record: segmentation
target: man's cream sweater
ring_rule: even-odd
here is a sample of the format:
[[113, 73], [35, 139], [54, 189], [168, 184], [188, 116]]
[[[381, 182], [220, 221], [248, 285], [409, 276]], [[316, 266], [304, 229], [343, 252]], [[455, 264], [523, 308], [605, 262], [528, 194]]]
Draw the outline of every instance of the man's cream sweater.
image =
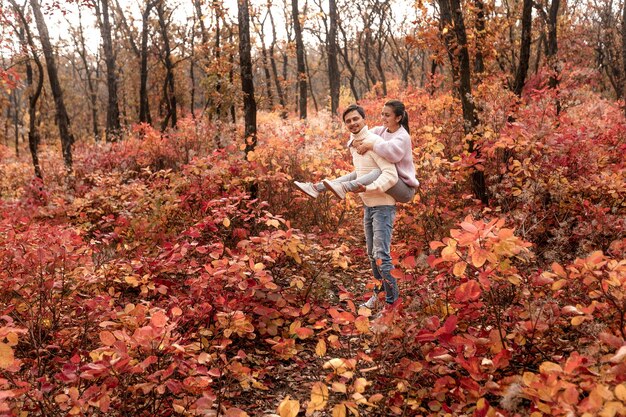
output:
[[395, 205], [396, 200], [385, 192], [398, 182], [398, 176], [395, 164], [388, 161], [371, 150], [362, 155], [357, 152], [355, 148], [351, 145], [353, 141], [358, 139], [375, 140], [381, 140], [383, 139], [369, 131], [366, 125], [358, 134], [352, 134], [347, 145], [351, 152], [356, 173], [358, 177], [365, 175], [374, 169], [379, 169], [383, 172], [373, 183], [366, 186], [366, 191], [360, 194], [363, 204], [369, 207], [384, 205]]

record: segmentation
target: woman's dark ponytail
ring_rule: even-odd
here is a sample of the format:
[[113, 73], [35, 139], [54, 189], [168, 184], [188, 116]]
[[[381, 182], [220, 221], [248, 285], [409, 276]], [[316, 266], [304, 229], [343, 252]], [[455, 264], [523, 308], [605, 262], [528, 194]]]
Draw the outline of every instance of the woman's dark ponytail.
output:
[[404, 103], [398, 100], [390, 100], [385, 103], [385, 106], [392, 108], [395, 115], [397, 116], [401, 116], [400, 125], [405, 128], [406, 132], [410, 134], [409, 123], [409, 118]]

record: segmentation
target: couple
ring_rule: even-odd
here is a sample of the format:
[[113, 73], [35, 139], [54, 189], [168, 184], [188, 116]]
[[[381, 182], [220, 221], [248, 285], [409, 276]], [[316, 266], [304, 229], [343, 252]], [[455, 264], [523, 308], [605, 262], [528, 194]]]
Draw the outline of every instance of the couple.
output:
[[[374, 277], [381, 283], [385, 293], [386, 309], [395, 303], [399, 295], [396, 281], [391, 273], [393, 266], [390, 253], [391, 239], [396, 209], [395, 203], [411, 201], [419, 184], [416, 178], [412, 155], [412, 146], [409, 134], [408, 117], [404, 104], [396, 99], [386, 102], [381, 113], [383, 125], [376, 127], [370, 131], [365, 122], [365, 112], [360, 106], [352, 104], [342, 114], [344, 123], [351, 134], [347, 145], [351, 152], [356, 171], [333, 180], [325, 180], [319, 183], [310, 183], [294, 182], [298, 189], [314, 199], [322, 192], [329, 190], [342, 200], [348, 192], [358, 192], [364, 204], [364, 228], [368, 255]], [[377, 286], [372, 296], [360, 306], [371, 309], [375, 308], [381, 286]]]

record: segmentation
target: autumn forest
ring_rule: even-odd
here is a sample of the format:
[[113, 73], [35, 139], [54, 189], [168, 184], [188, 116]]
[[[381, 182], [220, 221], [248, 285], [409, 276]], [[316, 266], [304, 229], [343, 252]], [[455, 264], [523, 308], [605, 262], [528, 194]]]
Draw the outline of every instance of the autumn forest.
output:
[[[477, 417], [626, 416], [626, 7], [621, 0], [1, 0], [0, 5], [0, 416], [205, 416], [218, 417], [473, 416]], [[363, 107], [367, 127], [386, 125], [389, 99], [405, 103], [413, 164], [419, 184], [410, 203], [397, 203], [389, 253], [399, 298], [383, 307], [365, 302], [388, 282], [373, 275], [384, 261], [368, 259], [367, 193], [348, 192], [344, 200], [327, 191], [309, 198], [298, 185], [349, 174], [360, 160], [345, 147], [351, 133], [341, 114], [354, 102]]]

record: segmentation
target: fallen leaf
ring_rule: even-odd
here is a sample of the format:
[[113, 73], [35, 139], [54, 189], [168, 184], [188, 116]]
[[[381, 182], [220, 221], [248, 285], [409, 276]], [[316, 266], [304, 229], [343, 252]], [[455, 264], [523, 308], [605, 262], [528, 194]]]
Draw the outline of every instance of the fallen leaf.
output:
[[300, 405], [298, 400], [290, 400], [290, 396], [286, 396], [280, 404], [277, 409], [278, 414], [282, 417], [296, 417], [300, 410]]

